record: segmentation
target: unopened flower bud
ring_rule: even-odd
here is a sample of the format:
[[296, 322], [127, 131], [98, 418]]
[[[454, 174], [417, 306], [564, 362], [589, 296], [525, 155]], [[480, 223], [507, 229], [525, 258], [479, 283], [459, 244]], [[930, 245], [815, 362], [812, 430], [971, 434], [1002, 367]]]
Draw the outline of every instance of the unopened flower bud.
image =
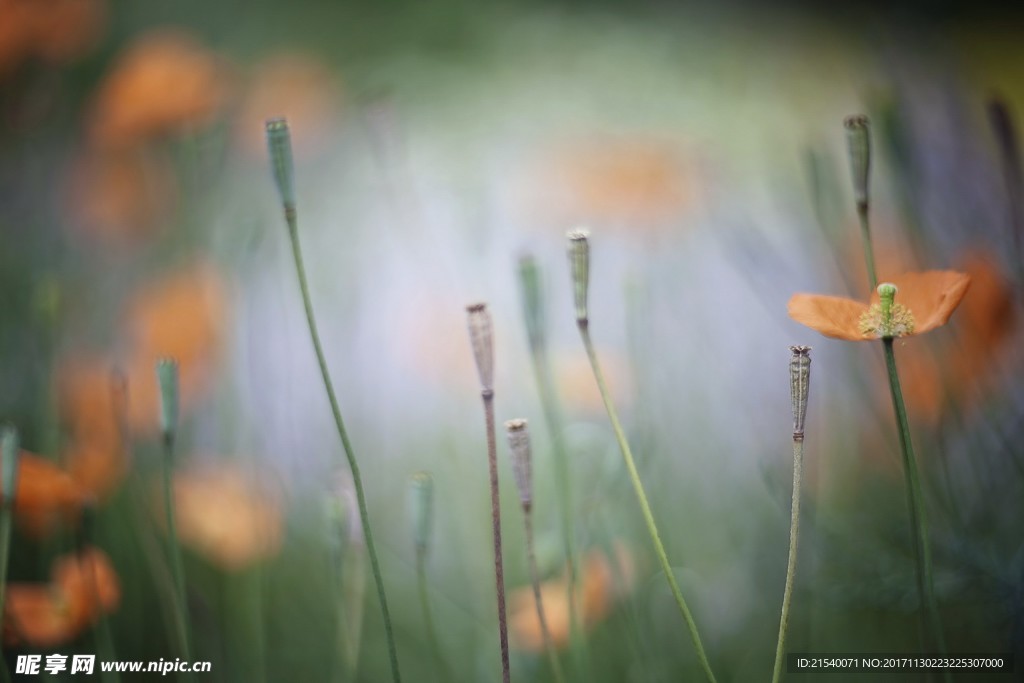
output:
[[862, 115], [855, 115], [847, 118], [844, 123], [847, 133], [848, 150], [855, 200], [859, 209], [866, 209], [869, 201], [870, 145], [870, 136], [869, 121], [867, 117]]
[[522, 299], [525, 323], [530, 347], [535, 350], [543, 348], [545, 339], [545, 315], [544, 304], [541, 291], [540, 274], [536, 261], [532, 255], [525, 255], [520, 258], [518, 270]]
[[289, 127], [286, 118], [276, 118], [266, 121], [266, 133], [269, 153], [273, 175], [283, 205], [287, 211], [294, 211], [296, 202], [294, 182], [294, 168]]
[[589, 254], [589, 233], [584, 229], [576, 229], [568, 233], [569, 246], [568, 250], [574, 293], [575, 306], [577, 325], [585, 325], [588, 321]]
[[416, 549], [418, 553], [425, 553], [429, 547], [433, 523], [433, 479], [429, 472], [421, 471], [413, 475], [410, 481], [410, 502], [413, 536]]
[[791, 396], [793, 416], [793, 440], [803, 440], [805, 419], [808, 401], [810, 369], [811, 360], [808, 355], [812, 347], [806, 346], [790, 346], [792, 354], [789, 366], [791, 385]]
[[468, 326], [472, 350], [474, 355], [482, 390], [485, 394], [493, 392], [493, 337], [491, 316], [484, 303], [478, 303], [467, 306]]
[[532, 480], [531, 449], [527, 421], [523, 419], [514, 419], [505, 423], [515, 479], [521, 504], [524, 508], [529, 509], [532, 504]]
[[20, 454], [19, 438], [17, 429], [12, 425], [7, 424], [0, 427], [0, 464], [0, 505], [8, 507], [12, 504], [17, 490], [18, 470], [18, 465]]
[[156, 370], [160, 394], [160, 428], [165, 438], [172, 438], [178, 424], [179, 403], [179, 387], [178, 364], [176, 360], [169, 358], [157, 360]]

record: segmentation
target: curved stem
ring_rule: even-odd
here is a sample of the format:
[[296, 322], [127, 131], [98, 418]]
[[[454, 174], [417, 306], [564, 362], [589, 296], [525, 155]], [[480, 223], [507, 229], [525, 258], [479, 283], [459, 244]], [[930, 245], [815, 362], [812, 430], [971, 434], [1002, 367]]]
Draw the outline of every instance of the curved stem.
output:
[[[934, 644], [944, 655], [946, 648], [941, 621], [934, 592], [933, 576], [927, 524], [916, 460], [911, 439], [909, 424], [896, 365], [892, 338], [882, 338], [890, 388], [897, 424], [905, 478], [907, 500], [915, 553], [917, 582], [919, 597], [927, 615], [927, 624]], [[945, 680], [952, 680], [946, 671]]]
[[380, 605], [385, 629], [393, 680], [397, 683], [401, 681], [396, 646], [380, 568], [370, 525], [368, 512], [358, 464], [346, 431], [321, 344], [313, 309], [297, 231], [297, 221], [294, 207], [286, 207], [285, 215], [308, 326], [323, 382], [329, 401], [335, 423], [352, 475], [362, 526]]
[[[531, 510], [527, 505], [524, 509], [524, 525], [528, 564], [534, 596], [535, 605], [544, 643], [555, 679], [559, 683], [564, 683], [564, 676], [551, 635], [544, 610], [540, 584], [540, 576], [536, 558]], [[569, 588], [574, 591], [574, 586]]]
[[500, 646], [502, 667], [503, 683], [510, 683], [510, 667], [505, 593], [503, 569], [499, 490], [497, 465], [495, 423], [493, 400], [493, 391], [488, 389], [483, 392], [487, 438], [492, 514], [493, 545]]
[[579, 330], [604, 404], [638, 499], [647, 528], [674, 598], [686, 623], [699, 660], [707, 678], [712, 683], [716, 681], [705, 652], [694, 620], [674, 576], [663, 545], [646, 495], [629, 446], [614, 407], [590, 336], [587, 319], [578, 320]]
[[800, 499], [802, 475], [803, 447], [802, 435], [800, 439], [794, 437], [793, 444], [793, 452], [794, 462], [790, 536], [787, 569], [774, 668], [772, 682], [777, 683], [782, 679], [782, 670], [785, 657], [785, 640], [788, 627], [789, 614], [797, 561], [800, 520]]

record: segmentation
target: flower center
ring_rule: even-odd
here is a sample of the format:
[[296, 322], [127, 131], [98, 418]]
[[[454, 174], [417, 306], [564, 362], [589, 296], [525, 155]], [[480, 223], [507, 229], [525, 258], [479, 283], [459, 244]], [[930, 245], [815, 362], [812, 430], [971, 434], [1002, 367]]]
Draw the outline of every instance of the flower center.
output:
[[868, 311], [862, 314], [858, 323], [858, 327], [861, 334], [866, 337], [884, 338], [889, 337], [899, 337], [912, 334], [914, 330], [914, 318], [910, 310], [901, 304], [893, 302], [888, 310], [888, 316], [884, 316], [883, 305], [878, 303], [871, 305]]
[[861, 316], [858, 322], [859, 330], [864, 337], [889, 338], [898, 337], [912, 334], [914, 330], [914, 319], [912, 313], [904, 306], [894, 301], [897, 290], [896, 286], [890, 283], [883, 283], [878, 286], [877, 290], [880, 299], [879, 303], [871, 305], [868, 311]]

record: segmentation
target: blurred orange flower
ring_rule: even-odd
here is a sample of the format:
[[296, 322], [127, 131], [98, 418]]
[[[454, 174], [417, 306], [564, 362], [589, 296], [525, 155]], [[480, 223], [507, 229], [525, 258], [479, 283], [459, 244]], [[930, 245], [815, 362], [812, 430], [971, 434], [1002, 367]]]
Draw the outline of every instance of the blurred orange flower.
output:
[[[214, 466], [208, 466], [177, 474], [173, 483], [177, 530], [180, 541], [222, 568], [231, 571], [238, 571], [256, 562], [273, 556], [279, 551], [283, 531], [282, 512], [277, 496], [245, 474], [236, 463], [222, 462]], [[161, 503], [158, 512], [162, 519], [163, 508]]]
[[22, 642], [31, 646], [48, 647], [68, 642], [99, 620], [101, 616], [115, 610], [120, 601], [120, 586], [118, 578], [106, 554], [95, 548], [86, 548], [81, 553], [63, 557], [55, 562], [50, 585], [14, 583], [8, 586], [4, 613], [4, 635], [7, 642]]
[[40, 533], [59, 520], [66, 519], [76, 514], [87, 497], [86, 492], [62, 469], [46, 459], [22, 450], [19, 460], [17, 486], [14, 499], [14, 514], [17, 521], [33, 532]]
[[102, 146], [115, 147], [136, 144], [152, 138], [176, 133], [208, 124], [227, 99], [227, 81], [224, 68], [216, 56], [188, 33], [166, 29], [147, 33], [137, 39], [121, 54], [97, 92], [93, 108], [90, 133], [92, 142]]
[[535, 190], [541, 194], [541, 202], [568, 220], [604, 221], [633, 226], [659, 224], [679, 215], [691, 206], [699, 192], [693, 160], [684, 156], [676, 144], [652, 138], [619, 138], [577, 142], [563, 145], [543, 160], [541, 171], [533, 176], [541, 179]]
[[40, 58], [53, 63], [65, 63], [84, 56], [99, 42], [106, 19], [107, 10], [106, 3], [101, 0], [29, 0], [28, 4], [35, 6], [36, 10], [35, 26], [36, 54]]
[[83, 56], [98, 43], [106, 18], [106, 3], [101, 0], [0, 0], [0, 77], [4, 76], [26, 60], [34, 57], [52, 63], [65, 63]]
[[196, 262], [151, 283], [136, 292], [125, 306], [118, 337], [125, 350], [122, 367], [124, 389], [119, 393], [113, 381], [116, 364], [106, 357], [83, 355], [65, 359], [57, 374], [61, 411], [71, 439], [64, 455], [65, 467], [78, 484], [99, 498], [105, 497], [119, 486], [128, 468], [128, 454], [122, 444], [122, 429], [145, 437], [155, 434], [159, 426], [159, 390], [155, 370], [156, 361], [163, 357], [173, 357], [179, 361], [181, 410], [185, 412], [192, 408], [205, 389], [222, 343], [226, 324], [227, 297], [225, 285], [216, 270], [206, 262]]
[[[589, 550], [579, 570], [576, 600], [583, 626], [591, 627], [607, 617], [617, 601], [631, 589], [636, 574], [633, 559], [623, 543], [617, 541], [612, 545], [612, 555], [598, 549]], [[521, 649], [539, 652], [545, 648], [543, 634], [537, 614], [532, 586], [516, 589], [509, 597], [509, 629], [513, 644]], [[564, 576], [541, 583], [542, 600], [549, 632], [556, 648], [563, 648], [569, 643], [571, 623], [568, 595], [569, 576]]]
[[[899, 315], [902, 329], [893, 336], [907, 336], [925, 333], [946, 323], [966, 293], [970, 280], [966, 274], [952, 271], [927, 271], [918, 273], [908, 273], [894, 277], [889, 281], [899, 289], [893, 309], [894, 316]], [[792, 296], [788, 305], [790, 318], [829, 337], [851, 341], [862, 341], [880, 338], [875, 319], [878, 315], [879, 300], [877, 292], [872, 295], [871, 305], [845, 298], [801, 293]]]
[[242, 149], [250, 155], [266, 155], [264, 124], [268, 118], [283, 116], [288, 119], [292, 133], [293, 146], [297, 154], [317, 151], [323, 148], [324, 138], [329, 135], [338, 118], [341, 95], [337, 77], [328, 67], [313, 57], [299, 53], [279, 53], [268, 58], [257, 65], [250, 79], [250, 85], [236, 115], [235, 136]]
[[[603, 414], [605, 410], [603, 400], [596, 384], [591, 366], [586, 356], [575, 352], [556, 353], [553, 362], [555, 378], [561, 399], [570, 410], [583, 412], [587, 414]], [[620, 352], [610, 348], [598, 349], [606, 379], [616, 405], [627, 406], [631, 403], [633, 388], [633, 379], [628, 362]]]
[[920, 348], [905, 356], [901, 370], [908, 409], [918, 416], [933, 422], [940, 418], [947, 397], [959, 402], [978, 396], [992, 383], [999, 371], [999, 358], [1007, 348], [1018, 323], [1015, 315], [1012, 288], [992, 257], [981, 252], [971, 252], [962, 261], [963, 269], [970, 278], [971, 284], [959, 307], [957, 318], [951, 324], [952, 338], [937, 347]]
[[71, 164], [67, 182], [67, 206], [70, 223], [91, 236], [108, 240], [124, 242], [153, 232], [161, 227], [172, 210], [176, 196], [176, 183], [170, 164], [152, 149], [131, 148], [114, 151], [93, 149], [80, 152]]

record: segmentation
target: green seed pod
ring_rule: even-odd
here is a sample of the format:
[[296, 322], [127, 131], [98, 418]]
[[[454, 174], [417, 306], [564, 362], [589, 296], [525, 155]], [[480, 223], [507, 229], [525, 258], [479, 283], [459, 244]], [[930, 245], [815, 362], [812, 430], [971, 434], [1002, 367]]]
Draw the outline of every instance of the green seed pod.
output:
[[525, 323], [531, 349], [535, 350], [543, 348], [545, 340], [545, 311], [541, 290], [540, 273], [536, 261], [532, 255], [525, 255], [520, 258], [518, 272], [521, 291]]
[[871, 156], [870, 151], [870, 136], [869, 121], [867, 117], [862, 115], [855, 115], [847, 118], [844, 123], [847, 133], [848, 150], [855, 200], [859, 208], [867, 209], [869, 201], [869, 177]]
[[792, 354], [789, 366], [791, 385], [791, 396], [793, 416], [793, 440], [803, 440], [805, 420], [808, 402], [810, 370], [811, 360], [808, 355], [812, 347], [806, 346], [790, 346]]
[[582, 228], [568, 232], [569, 245], [568, 252], [570, 263], [572, 280], [574, 288], [574, 297], [577, 325], [585, 325], [588, 321], [588, 310], [589, 262], [589, 233]]
[[12, 425], [3, 425], [0, 429], [0, 457], [2, 461], [0, 465], [0, 495], [0, 504], [8, 508], [13, 502], [17, 488], [18, 470], [18, 463], [20, 455], [20, 448], [18, 430]]
[[483, 393], [493, 393], [494, 366], [493, 359], [494, 352], [493, 345], [493, 326], [491, 316], [484, 303], [478, 303], [467, 306], [468, 326], [472, 348]]
[[413, 537], [417, 553], [426, 553], [430, 544], [433, 522], [433, 479], [430, 473], [421, 470], [412, 476], [410, 482], [410, 503]]
[[157, 360], [156, 370], [160, 393], [160, 427], [165, 438], [172, 437], [177, 427], [179, 410], [179, 379], [178, 364], [176, 360], [168, 358]]
[[888, 283], [880, 283], [876, 290], [879, 296], [882, 324], [885, 329], [891, 327], [893, 315], [893, 306], [896, 294], [898, 293], [898, 289], [894, 284]]
[[505, 424], [515, 478], [521, 504], [526, 510], [532, 506], [532, 477], [531, 450], [527, 420], [523, 419], [515, 419], [505, 422]]
[[283, 204], [286, 210], [294, 210], [296, 203], [294, 180], [294, 168], [289, 128], [286, 118], [274, 118], [266, 122], [266, 133], [269, 153], [273, 175]]

